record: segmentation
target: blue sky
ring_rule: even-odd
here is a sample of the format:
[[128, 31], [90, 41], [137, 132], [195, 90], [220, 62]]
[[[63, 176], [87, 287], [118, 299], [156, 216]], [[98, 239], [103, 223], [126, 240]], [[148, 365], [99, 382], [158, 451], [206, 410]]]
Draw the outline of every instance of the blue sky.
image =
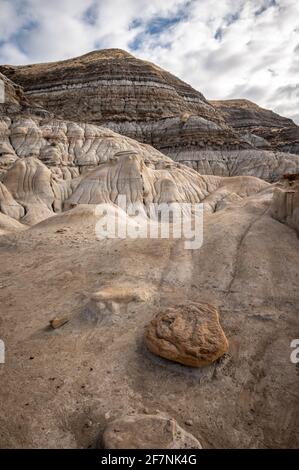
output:
[[299, 121], [299, 0], [104, 0], [0, 0], [0, 63], [19, 64], [57, 60], [77, 56], [98, 48], [118, 47], [129, 51], [139, 57], [150, 60], [167, 69], [200, 90], [208, 99], [247, 98]]

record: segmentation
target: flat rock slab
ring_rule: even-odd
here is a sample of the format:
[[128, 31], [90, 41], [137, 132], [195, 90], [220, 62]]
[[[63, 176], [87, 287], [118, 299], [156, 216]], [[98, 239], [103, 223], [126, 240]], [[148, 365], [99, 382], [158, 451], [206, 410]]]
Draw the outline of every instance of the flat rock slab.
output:
[[134, 301], [138, 302], [147, 301], [150, 295], [149, 291], [144, 288], [141, 288], [137, 286], [125, 285], [120, 286], [106, 286], [102, 288], [91, 296], [93, 300], [104, 302], [114, 301], [112, 302], [127, 304]]
[[153, 353], [164, 358], [180, 363], [187, 366], [197, 367], [211, 364], [228, 351], [228, 342], [224, 332], [219, 322], [219, 316], [217, 308], [213, 305], [201, 303], [188, 302], [177, 307], [168, 309], [156, 315], [147, 327], [145, 334], [145, 342], [149, 350]]
[[110, 286], [106, 286], [91, 295], [87, 308], [95, 317], [101, 317], [107, 314], [119, 314], [132, 302], [144, 302], [150, 299], [152, 294], [149, 288], [127, 285], [116, 286], [112, 285]]
[[185, 449], [189, 448], [197, 449], [201, 449], [202, 447], [198, 440], [191, 434], [182, 429], [175, 420], [161, 414], [156, 415], [138, 414], [140, 415], [127, 416], [116, 420], [108, 424], [103, 434], [102, 441], [104, 449]]

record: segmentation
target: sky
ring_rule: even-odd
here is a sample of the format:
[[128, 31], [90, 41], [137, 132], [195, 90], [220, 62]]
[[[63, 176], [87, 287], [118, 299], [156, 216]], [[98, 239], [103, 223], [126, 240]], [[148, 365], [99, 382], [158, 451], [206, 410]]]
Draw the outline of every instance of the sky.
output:
[[173, 73], [203, 93], [209, 99], [246, 98], [293, 119], [299, 124], [299, 0], [0, 0], [0, 64], [21, 64], [54, 61], [78, 56], [96, 49], [109, 48], [119, 48], [127, 50], [136, 56], [153, 62]]

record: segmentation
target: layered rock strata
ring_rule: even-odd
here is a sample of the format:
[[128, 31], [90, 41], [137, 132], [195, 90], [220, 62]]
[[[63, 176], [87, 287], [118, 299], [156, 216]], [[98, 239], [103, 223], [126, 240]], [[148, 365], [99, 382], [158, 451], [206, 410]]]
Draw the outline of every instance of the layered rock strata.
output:
[[169, 149], [178, 148], [250, 148], [226, 123], [219, 112], [210, 105], [203, 95], [184, 82], [154, 64], [140, 60], [124, 51], [114, 49], [100, 51], [96, 51], [74, 59], [53, 63], [17, 67], [11, 66], [1, 66], [0, 70], [11, 79], [23, 87], [27, 96], [32, 100], [65, 119], [88, 122], [109, 127], [114, 131], [152, 145], [166, 153]]
[[203, 95], [184, 82], [154, 64], [136, 58], [127, 52], [117, 49], [109, 49], [92, 52], [77, 58], [57, 62], [24, 66], [1, 66], [0, 71], [24, 88], [26, 96], [62, 118], [79, 122], [87, 122], [107, 127], [116, 132], [153, 146], [175, 160], [191, 166], [198, 171], [210, 174], [230, 176], [235, 175], [253, 175], [273, 181], [283, 175], [279, 164], [284, 157], [277, 151], [287, 152], [283, 171], [294, 172], [299, 171], [298, 157], [294, 155], [298, 149], [298, 127], [291, 122], [255, 105], [240, 105], [236, 112], [234, 101], [226, 105], [221, 102], [208, 102]]
[[268, 149], [295, 154], [299, 154], [299, 128], [292, 120], [279, 115], [270, 110], [263, 108], [248, 100], [243, 99], [229, 100], [209, 101], [222, 115], [226, 122], [246, 139], [247, 138], [252, 144], [258, 148]]
[[[121, 194], [126, 195], [128, 203], [138, 203], [147, 207], [152, 202], [188, 202], [193, 203], [207, 201], [212, 210], [228, 188], [235, 185], [234, 179], [200, 175], [192, 169], [170, 159], [149, 145], [140, 143], [125, 136], [119, 135], [108, 129], [90, 124], [70, 122], [55, 118], [52, 114], [33, 104], [20, 92], [13, 94], [13, 84], [7, 81], [12, 89], [10, 101], [0, 105], [0, 210], [6, 215], [27, 224], [32, 225], [61, 211], [79, 204], [98, 204], [104, 202], [116, 203], [117, 196]], [[259, 180], [248, 178], [244, 189], [240, 184], [236, 192], [241, 198], [244, 193], [260, 191], [266, 185]]]

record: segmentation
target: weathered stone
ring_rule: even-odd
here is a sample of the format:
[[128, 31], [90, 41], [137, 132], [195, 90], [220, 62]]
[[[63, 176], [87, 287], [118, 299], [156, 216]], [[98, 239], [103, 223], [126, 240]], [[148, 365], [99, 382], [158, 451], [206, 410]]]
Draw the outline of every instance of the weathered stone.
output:
[[103, 319], [105, 316], [113, 314], [119, 314], [122, 310], [126, 310], [127, 306], [132, 302], [143, 302], [150, 299], [151, 295], [151, 291], [138, 286], [128, 285], [114, 286], [105, 286], [98, 291], [91, 295], [91, 297], [85, 309], [85, 314], [99, 320]]
[[200, 303], [190, 302], [174, 308], [170, 308], [165, 311], [160, 313], [151, 321], [146, 330], [145, 337], [145, 341], [148, 348], [152, 353], [162, 357], [182, 364], [188, 366], [197, 367], [210, 364], [227, 352], [228, 346], [228, 342], [219, 322], [219, 315], [217, 309], [212, 305]]
[[286, 175], [289, 176], [285, 178], [279, 187], [276, 187], [273, 194], [271, 209], [272, 216], [276, 219], [284, 223], [286, 223], [297, 230], [299, 233], [299, 180], [298, 175]]
[[50, 326], [54, 329], [56, 329], [62, 326], [68, 322], [69, 322], [69, 317], [56, 317], [51, 320], [50, 321]]
[[161, 414], [155, 415], [141, 414], [121, 418], [109, 423], [104, 431], [102, 439], [102, 444], [105, 449], [201, 449], [202, 447], [198, 440], [191, 434], [182, 429], [175, 420]]
[[97, 292], [93, 294], [92, 298], [97, 301], [108, 302], [112, 301], [123, 304], [127, 304], [134, 301], [138, 302], [142, 301], [146, 301], [150, 296], [150, 292], [141, 287], [125, 284], [127, 285], [115, 286], [106, 286], [102, 288]]

